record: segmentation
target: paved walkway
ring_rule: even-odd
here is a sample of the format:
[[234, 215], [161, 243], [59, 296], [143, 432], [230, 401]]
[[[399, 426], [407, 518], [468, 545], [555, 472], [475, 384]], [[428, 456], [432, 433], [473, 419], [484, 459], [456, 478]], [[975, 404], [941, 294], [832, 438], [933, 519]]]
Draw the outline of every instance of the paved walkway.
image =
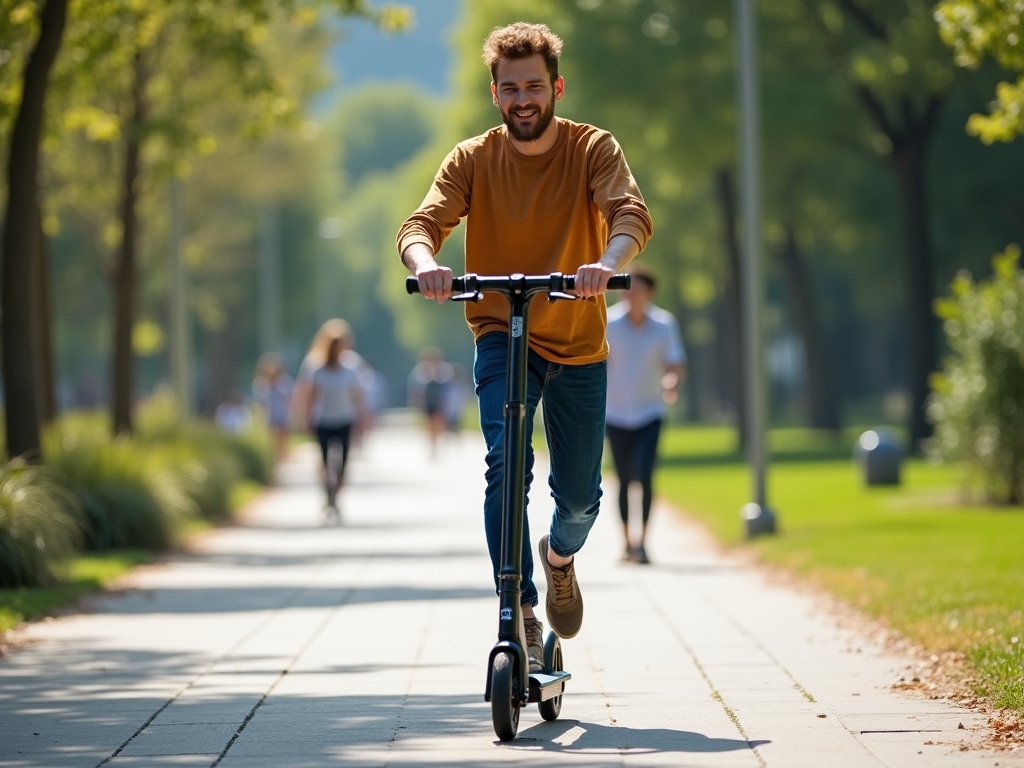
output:
[[[811, 598], [765, 583], [757, 572], [716, 555], [699, 532], [662, 509], [652, 525], [652, 567], [619, 564], [618, 521], [606, 511], [577, 563], [587, 607], [583, 633], [563, 646], [572, 676], [558, 722], [543, 722], [533, 705], [523, 712], [518, 739], [506, 746], [496, 743], [482, 691], [497, 616], [479, 516], [483, 451], [477, 438], [465, 435], [446, 445], [433, 463], [420, 433], [381, 428], [353, 463], [340, 527], [324, 527], [309, 452], [284, 469], [284, 484], [253, 505], [245, 526], [213, 532], [196, 553], [139, 570], [126, 591], [92, 600], [86, 613], [37, 624], [19, 633], [28, 644], [0, 661], [0, 767], [185, 766], [551, 766], [874, 767], [1022, 766], [1023, 759], [960, 748], [984, 718], [942, 703], [905, 697], [889, 690], [908, 660], [887, 656], [825, 615]], [[545, 504], [536, 504], [534, 530], [544, 530]]]

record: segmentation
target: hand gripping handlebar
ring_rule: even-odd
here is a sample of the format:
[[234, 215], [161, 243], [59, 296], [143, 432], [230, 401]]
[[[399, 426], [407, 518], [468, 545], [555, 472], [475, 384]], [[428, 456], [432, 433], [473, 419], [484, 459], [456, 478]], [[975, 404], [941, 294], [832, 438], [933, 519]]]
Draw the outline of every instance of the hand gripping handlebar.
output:
[[[480, 299], [483, 293], [496, 292], [510, 296], [515, 295], [531, 296], [546, 291], [551, 300], [562, 299], [573, 300], [578, 297], [566, 293], [575, 289], [575, 276], [556, 272], [548, 275], [529, 276], [518, 274], [503, 276], [486, 276], [471, 274], [453, 278], [452, 287], [455, 294], [451, 298], [456, 301], [475, 301]], [[628, 290], [632, 280], [629, 274], [617, 274], [610, 278], [606, 287], [610, 290]], [[418, 279], [413, 275], [406, 278], [406, 289], [409, 294], [419, 293]]]

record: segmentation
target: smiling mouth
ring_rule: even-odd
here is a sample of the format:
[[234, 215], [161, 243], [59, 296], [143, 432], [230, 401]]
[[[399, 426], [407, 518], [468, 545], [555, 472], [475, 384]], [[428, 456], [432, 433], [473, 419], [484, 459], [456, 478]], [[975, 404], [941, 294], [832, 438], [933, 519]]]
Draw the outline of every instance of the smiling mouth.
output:
[[533, 117], [539, 114], [539, 109], [535, 108], [525, 110], [513, 110], [512, 114], [516, 117], [520, 119], [528, 119]]

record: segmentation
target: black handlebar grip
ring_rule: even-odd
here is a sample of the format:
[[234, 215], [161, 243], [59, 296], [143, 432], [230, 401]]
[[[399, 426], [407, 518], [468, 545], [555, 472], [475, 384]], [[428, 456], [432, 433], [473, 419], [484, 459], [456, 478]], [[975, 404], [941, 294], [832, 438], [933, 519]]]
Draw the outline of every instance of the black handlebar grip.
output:
[[[631, 276], [628, 274], [619, 274], [610, 277], [607, 287], [610, 290], [629, 290], [631, 283]], [[408, 294], [414, 294], [419, 293], [418, 277], [413, 276], [408, 276], [406, 279], [406, 290]], [[464, 287], [462, 278], [453, 278], [453, 290], [463, 290]], [[574, 276], [566, 276], [567, 283], [574, 283]], [[569, 289], [572, 289], [570, 284]]]
[[620, 274], [618, 275], [614, 275], [610, 278], [607, 286], [609, 290], [628, 290], [631, 285], [631, 276], [628, 274]]

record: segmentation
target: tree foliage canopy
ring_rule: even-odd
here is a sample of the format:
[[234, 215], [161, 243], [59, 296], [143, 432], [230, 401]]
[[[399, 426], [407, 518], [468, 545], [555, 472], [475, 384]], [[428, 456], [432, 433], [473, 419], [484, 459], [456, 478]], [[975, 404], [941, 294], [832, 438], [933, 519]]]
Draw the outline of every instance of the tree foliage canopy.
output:
[[957, 65], [977, 69], [987, 56], [991, 56], [1003, 67], [1019, 75], [1015, 83], [1001, 82], [996, 89], [996, 100], [991, 104], [989, 114], [974, 114], [968, 122], [968, 131], [988, 144], [998, 141], [1009, 141], [1024, 131], [1024, 3], [1020, 0], [943, 0], [938, 6], [935, 13], [943, 39], [955, 49]]

